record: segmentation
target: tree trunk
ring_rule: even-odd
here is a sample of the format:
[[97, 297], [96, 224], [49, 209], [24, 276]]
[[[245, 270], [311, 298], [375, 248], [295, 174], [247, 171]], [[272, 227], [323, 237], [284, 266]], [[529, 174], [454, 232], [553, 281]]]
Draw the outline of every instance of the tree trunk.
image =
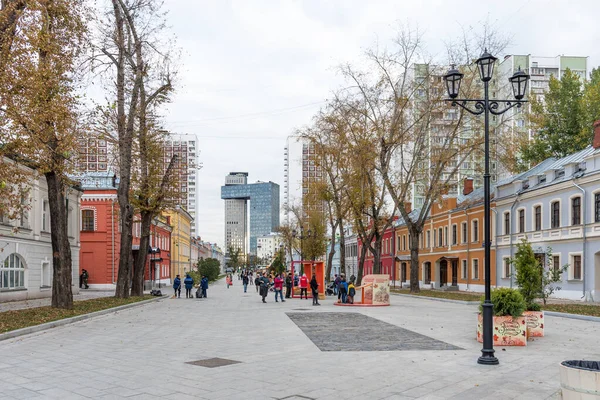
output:
[[135, 258], [134, 258], [132, 286], [131, 295], [134, 296], [143, 296], [144, 292], [144, 277], [150, 243], [150, 232], [153, 215], [148, 211], [141, 211], [141, 229], [140, 248]]
[[380, 274], [381, 270], [381, 258], [382, 240], [383, 236], [378, 236], [375, 241], [375, 245], [373, 250], [373, 269], [372, 273], [375, 274]]
[[415, 229], [410, 229], [410, 240], [409, 244], [411, 256], [410, 271], [410, 293], [420, 293], [419, 280], [419, 236], [420, 232]]
[[358, 262], [358, 268], [356, 282], [356, 286], [360, 286], [362, 281], [364, 268], [364, 264], [367, 248], [368, 247], [363, 244], [361, 248], [361, 253]]
[[72, 262], [70, 245], [68, 237], [68, 204], [65, 198], [65, 188], [62, 182], [55, 172], [52, 171], [45, 174], [48, 188], [48, 198], [50, 213], [50, 219], [52, 250], [53, 268], [52, 300], [51, 304], [53, 308], [72, 309], [73, 305], [72, 282]]
[[331, 275], [332, 265], [333, 259], [335, 255], [335, 249], [336, 239], [335, 239], [337, 227], [338, 226], [334, 227], [333, 228], [330, 245], [330, 250], [328, 256], [326, 272], [325, 276], [327, 280], [331, 280]]
[[345, 252], [345, 235], [344, 228], [343, 219], [339, 218], [340, 244], [340, 273], [346, 274], [345, 257], [346, 257]]

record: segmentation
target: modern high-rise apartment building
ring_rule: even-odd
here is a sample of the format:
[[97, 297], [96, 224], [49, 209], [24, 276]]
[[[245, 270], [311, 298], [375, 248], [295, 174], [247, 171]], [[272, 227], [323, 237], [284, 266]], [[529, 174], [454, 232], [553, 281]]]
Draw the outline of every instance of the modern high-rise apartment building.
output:
[[106, 141], [108, 140], [89, 137], [91, 138], [80, 138], [78, 141], [78, 145], [79, 157], [77, 161], [76, 168], [77, 172], [82, 174], [90, 172], [105, 172], [109, 175], [117, 171], [115, 167], [116, 164], [112, 158], [113, 153], [111, 144]]
[[175, 166], [176, 184], [176, 191], [182, 195], [175, 199], [175, 203], [186, 209], [194, 220], [191, 227], [191, 236], [196, 237], [199, 231], [198, 210], [198, 193], [196, 188], [199, 168], [199, 151], [197, 147], [197, 138], [195, 134], [171, 134], [164, 142], [164, 162], [165, 170], [173, 155], [177, 155], [177, 162]]
[[317, 156], [314, 145], [307, 140], [297, 136], [288, 136], [284, 153], [284, 195], [283, 204], [284, 218], [288, 226], [292, 221], [293, 217], [289, 211], [290, 206], [300, 206], [305, 207], [310, 189], [311, 183], [324, 179], [321, 169], [317, 162]]
[[[257, 249], [257, 238], [274, 232], [279, 226], [280, 222], [279, 214], [280, 210], [279, 185], [272, 182], [260, 182], [249, 184], [247, 182], [248, 172], [232, 172], [225, 178], [225, 185], [221, 187], [221, 197], [225, 202], [225, 244], [227, 251], [231, 248], [240, 250], [243, 255], [250, 253], [256, 255]], [[248, 211], [248, 201], [250, 205]]]

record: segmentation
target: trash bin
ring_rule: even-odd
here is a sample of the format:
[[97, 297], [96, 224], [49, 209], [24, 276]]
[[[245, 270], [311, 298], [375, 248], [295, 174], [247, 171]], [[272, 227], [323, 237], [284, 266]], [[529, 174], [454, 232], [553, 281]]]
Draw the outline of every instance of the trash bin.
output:
[[600, 361], [576, 360], [570, 360], [561, 362], [560, 369], [560, 375], [562, 394], [563, 400], [600, 400]]

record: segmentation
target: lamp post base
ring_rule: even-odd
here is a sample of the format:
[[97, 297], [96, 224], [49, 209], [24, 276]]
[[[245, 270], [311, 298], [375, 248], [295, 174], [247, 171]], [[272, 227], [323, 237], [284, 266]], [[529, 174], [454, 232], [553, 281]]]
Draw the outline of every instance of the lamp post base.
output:
[[482, 355], [478, 358], [477, 363], [483, 365], [497, 365], [499, 364], [499, 360], [493, 355], [493, 350], [491, 351], [491, 355], [490, 353], [486, 353], [485, 350], [482, 350]]

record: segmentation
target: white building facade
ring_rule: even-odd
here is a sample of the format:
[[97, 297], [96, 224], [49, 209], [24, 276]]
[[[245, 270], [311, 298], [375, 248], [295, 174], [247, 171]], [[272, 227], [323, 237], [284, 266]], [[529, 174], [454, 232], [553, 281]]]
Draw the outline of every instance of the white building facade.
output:
[[[45, 177], [32, 171], [31, 189], [23, 203], [29, 207], [15, 219], [11, 220], [0, 214], [0, 301], [24, 300], [38, 298], [51, 297], [53, 276], [51, 236], [50, 229], [50, 214], [47, 185]], [[71, 188], [68, 192], [68, 235], [71, 246], [72, 268], [72, 290], [74, 294], [79, 294], [79, 257], [80, 207], [81, 191]]]
[[257, 237], [257, 256], [258, 260], [264, 260], [270, 263], [276, 255], [279, 250], [283, 244], [283, 240], [280, 234], [274, 233]]

